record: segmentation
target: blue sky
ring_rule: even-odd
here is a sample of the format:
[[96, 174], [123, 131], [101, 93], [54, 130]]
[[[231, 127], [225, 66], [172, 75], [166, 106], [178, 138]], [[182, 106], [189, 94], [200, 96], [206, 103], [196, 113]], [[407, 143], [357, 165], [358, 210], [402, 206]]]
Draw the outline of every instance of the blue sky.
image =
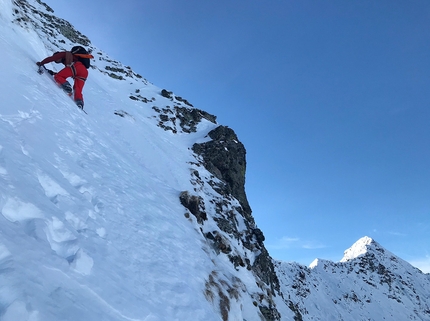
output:
[[405, 259], [430, 270], [430, 94], [428, 89], [430, 82], [430, 2], [425, 0], [409, 1], [390, 0], [370, 1], [286, 1], [203, 1], [199, 0], [123, 1], [75, 0], [72, 6], [69, 1], [58, 0], [48, 2], [57, 15], [68, 20], [97, 46], [113, 57], [128, 65], [156, 85], [175, 92], [199, 108], [218, 116], [218, 123], [232, 127], [247, 149], [246, 191], [257, 223], [266, 236], [266, 245], [274, 258], [308, 264], [316, 257], [338, 261], [346, 249], [362, 236], [370, 236], [391, 251]]

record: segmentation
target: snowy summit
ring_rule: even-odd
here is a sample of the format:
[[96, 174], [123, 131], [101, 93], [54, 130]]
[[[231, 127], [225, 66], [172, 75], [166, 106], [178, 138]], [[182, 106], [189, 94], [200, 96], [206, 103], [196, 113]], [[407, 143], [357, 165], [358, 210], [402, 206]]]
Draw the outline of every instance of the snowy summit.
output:
[[[264, 235], [255, 222], [245, 192], [246, 150], [232, 129], [217, 123], [216, 117], [192, 105], [189, 101], [170, 91], [154, 85], [95, 46], [68, 22], [55, 16], [53, 10], [40, 0], [0, 0], [1, 93], [0, 130], [0, 321], [65, 321], [88, 320], [121, 321], [175, 321], [370, 320], [430, 320], [430, 277], [365, 237], [347, 250], [341, 263], [317, 260], [312, 269], [296, 263], [279, 262], [271, 258], [264, 244]], [[36, 62], [58, 51], [67, 50], [78, 44], [92, 50], [94, 57], [84, 89], [86, 115], [46, 74], [38, 75]], [[58, 72], [58, 65], [51, 63], [46, 67]]]
[[366, 236], [362, 238], [361, 238], [348, 249], [344, 252], [344, 256], [341, 260], [341, 262], [345, 262], [356, 258], [364, 254], [368, 251], [369, 246], [373, 245], [372, 244], [372, 243], [376, 246], [377, 246], [374, 241], [370, 238]]

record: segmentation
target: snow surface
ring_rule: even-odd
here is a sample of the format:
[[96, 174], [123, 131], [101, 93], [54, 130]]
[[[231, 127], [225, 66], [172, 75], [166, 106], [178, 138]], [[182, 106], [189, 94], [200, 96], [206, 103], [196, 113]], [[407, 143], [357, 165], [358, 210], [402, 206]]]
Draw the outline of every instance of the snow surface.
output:
[[[24, 29], [12, 23], [11, 1], [0, 0], [0, 46], [2, 50], [1, 68], [0, 154], [0, 319], [4, 321], [43, 320], [221, 320], [203, 295], [205, 279], [215, 269], [203, 249], [194, 225], [184, 218], [184, 209], [178, 200], [179, 192], [191, 188], [188, 162], [195, 160], [188, 148], [195, 142], [201, 140], [215, 125], [207, 121], [202, 122], [196, 134], [174, 135], [155, 126], [151, 106], [128, 100], [131, 85], [91, 71], [84, 91], [87, 115], [78, 110], [72, 101], [45, 76], [37, 73], [35, 63], [52, 53], [32, 28]], [[157, 87], [141, 82], [141, 93], [162, 100]], [[113, 113], [118, 109], [133, 110], [133, 117], [122, 118]]]

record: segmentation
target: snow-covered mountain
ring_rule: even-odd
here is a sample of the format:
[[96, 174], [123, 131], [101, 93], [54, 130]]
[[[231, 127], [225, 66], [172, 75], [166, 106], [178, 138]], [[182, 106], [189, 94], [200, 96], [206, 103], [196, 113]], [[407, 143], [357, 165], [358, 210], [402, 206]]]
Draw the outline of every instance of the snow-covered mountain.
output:
[[282, 293], [289, 298], [290, 304], [297, 312], [297, 320], [430, 320], [430, 280], [429, 275], [423, 273], [405, 261], [394, 255], [369, 237], [363, 237], [344, 253], [343, 259], [338, 263], [317, 259], [308, 268], [297, 264], [276, 262], [276, 267], [280, 280]]
[[[0, 321], [115, 320], [153, 321], [192, 320], [255, 321], [266, 320], [430, 320], [430, 278], [368, 238], [363, 238], [346, 251], [344, 259], [339, 263], [317, 260], [309, 267], [272, 260], [264, 245], [264, 235], [256, 225], [245, 192], [246, 152], [233, 130], [216, 122], [216, 117], [194, 106], [184, 98], [154, 85], [95, 46], [69, 23], [57, 17], [49, 6], [39, 0], [0, 0], [0, 46], [2, 50], [0, 88]], [[95, 57], [84, 91], [86, 115], [45, 75], [38, 75], [35, 63], [56, 51], [69, 49], [77, 43], [91, 49]], [[59, 69], [54, 63], [49, 69]]]

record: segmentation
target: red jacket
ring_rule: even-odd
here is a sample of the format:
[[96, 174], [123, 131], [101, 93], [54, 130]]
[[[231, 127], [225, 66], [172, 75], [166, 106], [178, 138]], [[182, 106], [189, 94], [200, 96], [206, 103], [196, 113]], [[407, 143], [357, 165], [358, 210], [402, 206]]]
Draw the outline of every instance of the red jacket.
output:
[[78, 61], [78, 57], [74, 56], [71, 52], [65, 51], [61, 52], [59, 52], [54, 54], [50, 57], [45, 58], [45, 59], [40, 62], [40, 66], [54, 61], [57, 63], [62, 63], [67, 66], [71, 66], [72, 62], [76, 62]]

